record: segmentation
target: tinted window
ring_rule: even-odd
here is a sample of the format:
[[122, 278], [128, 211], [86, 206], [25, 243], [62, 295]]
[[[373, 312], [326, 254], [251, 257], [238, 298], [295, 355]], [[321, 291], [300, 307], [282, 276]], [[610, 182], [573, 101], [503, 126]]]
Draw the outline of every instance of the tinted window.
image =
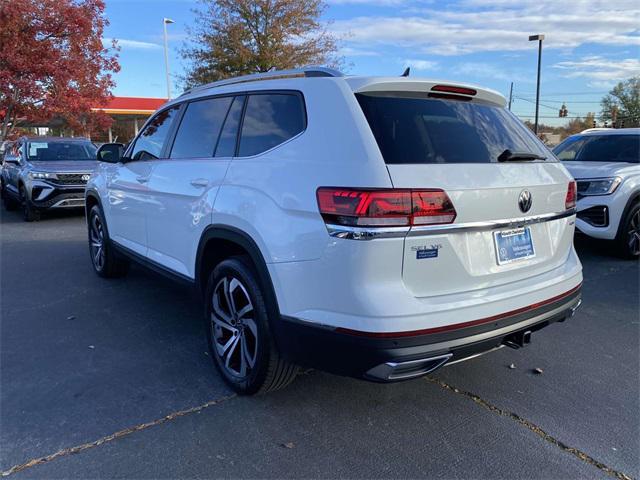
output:
[[177, 132], [171, 152], [170, 158], [200, 158], [213, 156], [220, 131], [233, 97], [224, 97], [193, 102], [188, 105]]
[[557, 158], [561, 160], [568, 161], [574, 160], [577, 153], [584, 144], [585, 140], [585, 137], [575, 136], [567, 139], [562, 143], [556, 147], [553, 151]]
[[260, 94], [249, 96], [242, 129], [239, 152], [239, 156], [247, 156], [259, 154], [276, 146], [293, 137], [304, 130], [305, 117], [303, 104], [300, 96], [292, 94]]
[[613, 135], [587, 135], [574, 142], [567, 141], [558, 146], [555, 151], [558, 156], [561, 160], [569, 160], [593, 162], [615, 162], [640, 163], [640, 135], [623, 135], [615, 134]]
[[215, 155], [217, 157], [223, 157], [234, 156], [240, 119], [245, 96], [240, 96], [235, 98], [231, 107], [227, 115], [223, 129], [221, 133]]
[[29, 141], [26, 146], [27, 157], [29, 161], [62, 161], [85, 160], [96, 160], [97, 149], [91, 142], [71, 142], [57, 141], [53, 142], [41, 141]]
[[534, 153], [543, 157], [549, 157], [550, 153], [518, 119], [504, 108], [460, 101], [412, 97], [356, 95], [372, 130], [386, 163], [393, 164], [452, 163], [481, 163], [496, 162], [499, 155], [505, 151]]
[[135, 160], [144, 160], [160, 158], [163, 146], [169, 132], [173, 120], [177, 114], [179, 106], [175, 106], [161, 112], [154, 117], [141, 133], [135, 143], [131, 156]]

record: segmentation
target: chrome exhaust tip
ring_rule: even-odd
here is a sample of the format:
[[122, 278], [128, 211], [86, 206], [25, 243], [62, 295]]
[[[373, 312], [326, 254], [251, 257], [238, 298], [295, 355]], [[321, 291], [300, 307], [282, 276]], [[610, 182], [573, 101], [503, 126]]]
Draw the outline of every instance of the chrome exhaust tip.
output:
[[403, 362], [387, 362], [370, 369], [365, 375], [371, 378], [383, 381], [389, 381], [409, 379], [430, 373], [446, 364], [453, 355], [452, 353], [447, 353], [442, 355]]
[[580, 298], [576, 304], [572, 307], [571, 308], [567, 318], [572, 318], [580, 307], [582, 303], [582, 298]]

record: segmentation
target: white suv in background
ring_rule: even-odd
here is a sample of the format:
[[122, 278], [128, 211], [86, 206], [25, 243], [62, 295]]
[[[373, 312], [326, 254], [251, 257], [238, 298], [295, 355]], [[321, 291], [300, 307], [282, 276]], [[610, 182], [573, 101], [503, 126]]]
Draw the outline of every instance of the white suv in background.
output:
[[456, 83], [407, 78], [347, 77], [330, 69], [310, 68], [231, 79], [193, 89], [159, 109], [124, 152], [119, 144], [107, 144], [99, 150], [100, 167], [87, 186], [86, 203], [91, 257], [95, 271], [104, 278], [123, 275], [131, 259], [197, 287], [204, 297], [207, 338], [211, 356], [225, 380], [240, 394], [263, 392], [288, 385], [301, 365], [384, 383], [421, 376], [439, 367], [506, 345], [517, 348], [528, 344], [534, 331], [571, 316], [581, 301], [582, 268], [573, 246], [576, 184], [566, 170], [505, 106], [505, 99], [493, 91]]
[[625, 257], [633, 259], [640, 259], [640, 127], [626, 129], [590, 129], [568, 138], [553, 150], [556, 155], [564, 164], [577, 181], [578, 202], [577, 207], [577, 228], [586, 235], [597, 238], [615, 241], [619, 253]]

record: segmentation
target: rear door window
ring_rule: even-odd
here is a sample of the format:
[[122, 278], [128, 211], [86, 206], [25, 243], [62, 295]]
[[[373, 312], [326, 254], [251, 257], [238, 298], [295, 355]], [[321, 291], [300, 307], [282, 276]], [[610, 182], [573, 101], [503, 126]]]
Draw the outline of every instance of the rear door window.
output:
[[230, 157], [234, 156], [236, 148], [238, 132], [245, 96], [236, 96], [227, 114], [223, 129], [222, 129], [215, 152], [215, 157]]
[[545, 158], [551, 157], [550, 153], [538, 139], [509, 111], [500, 107], [476, 103], [426, 98], [419, 96], [402, 96], [394, 94], [380, 95], [356, 94], [357, 98], [369, 124], [386, 163], [395, 164], [493, 163], [505, 151], [533, 153]]
[[159, 158], [162, 152], [163, 147], [170, 131], [172, 123], [176, 116], [180, 107], [174, 106], [159, 113], [148, 123], [137, 139], [133, 148], [131, 156], [133, 160], [151, 160]]
[[249, 96], [243, 122], [238, 156], [250, 156], [262, 153], [292, 138], [302, 132], [305, 128], [305, 114], [303, 102], [300, 95], [292, 93], [272, 93], [267, 94], [254, 94]]
[[174, 141], [170, 156], [174, 159], [185, 158], [197, 158], [212, 157], [217, 143], [222, 126], [234, 97], [222, 97], [197, 101], [189, 103], [183, 116]]

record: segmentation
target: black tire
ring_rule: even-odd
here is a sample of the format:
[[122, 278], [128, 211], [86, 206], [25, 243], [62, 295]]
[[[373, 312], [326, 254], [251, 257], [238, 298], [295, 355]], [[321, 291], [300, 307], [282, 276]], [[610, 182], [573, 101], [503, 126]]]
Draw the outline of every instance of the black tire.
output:
[[88, 220], [88, 230], [89, 252], [93, 268], [96, 274], [104, 278], [116, 278], [121, 277], [127, 274], [130, 265], [128, 260], [120, 256], [113, 248], [110, 241], [106, 224], [100, 206], [94, 205], [89, 213]]
[[617, 250], [620, 255], [624, 258], [637, 260], [640, 259], [640, 202], [635, 202], [627, 211], [621, 221], [616, 238]]
[[[208, 280], [205, 299], [205, 320], [208, 346], [211, 358], [225, 381], [233, 390], [242, 395], [262, 394], [282, 388], [292, 382], [298, 372], [298, 367], [282, 359], [275, 344], [270, 328], [267, 301], [254, 268], [249, 258], [244, 256], [237, 256], [224, 260], [214, 268]], [[231, 302], [227, 301], [228, 295], [224, 292], [230, 292]]]
[[25, 187], [21, 184], [19, 191], [20, 195], [20, 199], [23, 216], [24, 221], [28, 222], [32, 222], [39, 219], [40, 215], [37, 209], [33, 205], [30, 199], [27, 194]]
[[17, 206], [15, 201], [7, 191], [4, 182], [0, 182], [0, 194], [5, 210], [12, 211], [16, 210]]

